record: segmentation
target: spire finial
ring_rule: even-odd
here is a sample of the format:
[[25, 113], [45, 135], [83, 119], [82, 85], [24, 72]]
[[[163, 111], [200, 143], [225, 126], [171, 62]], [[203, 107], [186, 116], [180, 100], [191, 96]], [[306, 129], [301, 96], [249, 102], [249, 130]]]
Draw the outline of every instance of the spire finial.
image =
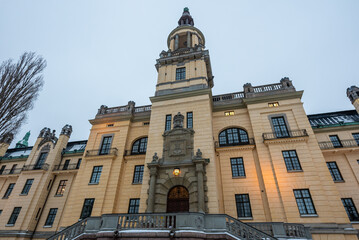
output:
[[178, 22], [178, 23], [179, 26], [183, 26], [187, 25], [194, 26], [194, 22], [192, 16], [190, 15], [189, 8], [187, 7], [185, 7], [183, 11], [183, 13], [181, 17]]

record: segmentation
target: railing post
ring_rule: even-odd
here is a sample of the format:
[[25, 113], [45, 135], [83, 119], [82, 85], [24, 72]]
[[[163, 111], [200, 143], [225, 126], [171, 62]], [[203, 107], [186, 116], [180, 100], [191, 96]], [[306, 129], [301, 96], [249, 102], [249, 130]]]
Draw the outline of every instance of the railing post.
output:
[[119, 215], [102, 215], [102, 223], [100, 229], [102, 231], [113, 231], [117, 230], [119, 221]]
[[[84, 229], [84, 232], [98, 232], [100, 230], [101, 224], [101, 217], [91, 217], [86, 220], [86, 225]], [[81, 228], [81, 226], [77, 226], [80, 228]], [[78, 232], [77, 234], [79, 234]]]
[[277, 238], [285, 238], [287, 236], [286, 231], [284, 227], [284, 223], [282, 222], [275, 222], [271, 223], [272, 226], [273, 236]]

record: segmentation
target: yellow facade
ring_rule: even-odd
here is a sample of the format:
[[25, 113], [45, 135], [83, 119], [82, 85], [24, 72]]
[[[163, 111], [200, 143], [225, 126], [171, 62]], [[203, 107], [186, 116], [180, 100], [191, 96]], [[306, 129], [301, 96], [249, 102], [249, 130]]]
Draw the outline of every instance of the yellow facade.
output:
[[[67, 124], [62, 130], [58, 140], [50, 130], [45, 128], [32, 148], [8, 149], [9, 144], [2, 143], [0, 150], [0, 168], [6, 166], [0, 176], [0, 197], [5, 196], [10, 184], [15, 182], [15, 187], [9, 195], [0, 199], [0, 239], [42, 239], [77, 222], [83, 216], [86, 199], [92, 199], [90, 216], [99, 216], [106, 214], [130, 212], [130, 199], [139, 199], [138, 213], [154, 212], [167, 204], [167, 192], [161, 192], [161, 185], [177, 186], [180, 179], [194, 185], [194, 192], [189, 192], [189, 204], [191, 209], [200, 209], [203, 202], [203, 212], [211, 214], [226, 214], [247, 223], [261, 223], [278, 222], [303, 224], [310, 227], [313, 239], [357, 239], [357, 231], [352, 228], [359, 229], [359, 218], [350, 220], [341, 199], [352, 199], [354, 205], [359, 207], [359, 152], [358, 141], [354, 137], [359, 131], [359, 116], [351, 111], [341, 115], [337, 112], [307, 117], [301, 101], [303, 91], [297, 91], [288, 78], [283, 78], [280, 83], [254, 87], [249, 84], [244, 84], [244, 91], [217, 96], [212, 96], [213, 79], [208, 50], [204, 49], [205, 39], [200, 30], [187, 23], [173, 30], [168, 37], [168, 51], [163, 51], [156, 63], [158, 74], [155, 96], [149, 97], [153, 105], [136, 107], [133, 101], [124, 106], [109, 108], [102, 105], [95, 118], [90, 121], [92, 127], [87, 141], [69, 142], [72, 129]], [[202, 153], [201, 157], [208, 162], [204, 165], [203, 190], [200, 194], [200, 180], [192, 178], [190, 165], [165, 165], [165, 134], [169, 132], [167, 116], [171, 116], [169, 125], [172, 130], [175, 116], [184, 115], [184, 130], [188, 127], [188, 113], [192, 113], [193, 146], [190, 146], [192, 159], [196, 156], [197, 148]], [[240, 129], [246, 132], [248, 140], [238, 140], [243, 144], [223, 144], [221, 134], [228, 129]], [[294, 190], [307, 190], [315, 210], [300, 211]], [[250, 200], [251, 215], [241, 216], [235, 197], [244, 193]], [[301, 166], [290, 170], [284, 159], [284, 152], [295, 152]], [[343, 180], [334, 182], [326, 162], [336, 162]], [[245, 173], [239, 176], [234, 173], [232, 159], [242, 159]], [[164, 162], [154, 179], [150, 165], [157, 162], [155, 156], [159, 156], [159, 166]], [[283, 122], [284, 135], [279, 136], [273, 118]], [[143, 180], [136, 182], [135, 167], [142, 166]], [[9, 224], [15, 207], [22, 207], [17, 219]], [[27, 179], [34, 179], [29, 192], [22, 195]], [[339, 124], [328, 121], [321, 125], [314, 122], [333, 117]], [[337, 135], [343, 145], [338, 147], [329, 136]], [[181, 168], [180, 176], [174, 176], [171, 169]], [[51, 209], [57, 209], [53, 221], [49, 220]], [[38, 167], [42, 153], [46, 153], [45, 162]], [[348, 116], [349, 121], [340, 122], [338, 116]], [[66, 185], [59, 195], [60, 184], [65, 181]], [[351, 99], [357, 110], [359, 99]], [[11, 173], [10, 169], [15, 163], [18, 170]], [[151, 189], [151, 182], [157, 185]], [[226, 141], [230, 141], [227, 132]], [[20, 151], [27, 152], [21, 156]]]

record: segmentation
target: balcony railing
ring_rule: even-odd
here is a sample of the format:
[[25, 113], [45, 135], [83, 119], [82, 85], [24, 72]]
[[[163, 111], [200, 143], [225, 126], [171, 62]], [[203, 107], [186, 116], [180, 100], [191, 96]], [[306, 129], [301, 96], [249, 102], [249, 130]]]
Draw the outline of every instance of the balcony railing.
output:
[[24, 165], [22, 169], [22, 171], [38, 170], [48, 170], [49, 168], [49, 164], [44, 164], [38, 165], [40, 164], [35, 164], [33, 165]]
[[220, 95], [217, 95], [212, 97], [213, 101], [213, 102], [226, 101], [234, 99], [240, 99], [245, 97], [244, 92], [235, 92], [237, 93], [232, 93]]
[[53, 169], [53, 171], [69, 170], [79, 169], [77, 168], [79, 167], [78, 164], [62, 164], [60, 165], [55, 165]]
[[146, 155], [146, 152], [132, 153], [132, 151], [130, 150], [125, 150], [123, 156], [127, 156], [142, 155]]
[[0, 174], [1, 175], [6, 175], [17, 174], [21, 173], [22, 169], [23, 168], [17, 168], [13, 169], [6, 169], [1, 173]]
[[87, 150], [86, 153], [86, 157], [94, 156], [98, 156], [105, 155], [103, 156], [109, 155], [113, 155], [117, 156], [117, 152], [118, 152], [117, 148], [111, 148], [106, 151], [99, 149], [93, 150]]
[[145, 105], [147, 106], [135, 107], [135, 113], [146, 112], [151, 111], [151, 105]]
[[289, 138], [304, 137], [308, 136], [306, 129], [302, 129], [300, 130], [295, 130], [284, 132], [277, 132], [263, 133], [263, 139], [265, 140], [269, 140], [285, 138]]
[[228, 147], [236, 146], [251, 145], [255, 145], [255, 142], [253, 138], [248, 138], [248, 142], [244, 142], [229, 144], [221, 144], [217, 141], [215, 141], [215, 148]]
[[251, 223], [247, 223], [250, 225], [272, 236], [279, 236], [287, 238], [292, 238], [309, 239], [311, 238], [310, 229], [309, 227], [305, 227], [304, 225], [300, 224], [291, 223], [275, 222], [255, 222]]
[[325, 149], [343, 148], [356, 147], [358, 147], [359, 145], [359, 143], [355, 140], [340, 140], [339, 142], [335, 142], [335, 144], [332, 144], [334, 143], [330, 141], [326, 142], [319, 142], [319, 146], [322, 150]]

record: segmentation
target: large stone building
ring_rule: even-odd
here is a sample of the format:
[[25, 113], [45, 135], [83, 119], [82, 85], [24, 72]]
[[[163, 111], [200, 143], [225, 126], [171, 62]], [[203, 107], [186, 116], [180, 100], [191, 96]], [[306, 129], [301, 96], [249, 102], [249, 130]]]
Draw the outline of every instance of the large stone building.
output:
[[[196, 27], [186, 7], [176, 27], [167, 38], [168, 50], [161, 52], [155, 66], [158, 72], [155, 96], [150, 97], [152, 105], [136, 107], [131, 100], [127, 105], [116, 107], [101, 106], [94, 119], [90, 120], [92, 127], [88, 141], [69, 142], [72, 126], [65, 125], [58, 138], [49, 128], [44, 128], [33, 146], [28, 148], [28, 134], [12, 149], [8, 149], [12, 136], [6, 136], [1, 139], [0, 158], [0, 239], [43, 239], [63, 230], [51, 239], [105, 239], [140, 238], [253, 239], [295, 238], [306, 239], [357, 239], [359, 195], [359, 114], [354, 110], [312, 115], [305, 114], [301, 100], [303, 92], [296, 90], [289, 78], [284, 78], [278, 83], [261, 86], [244, 85], [243, 91], [212, 97], [213, 78], [209, 52], [205, 48], [204, 34]], [[359, 112], [359, 89], [353, 86], [346, 93]]]

